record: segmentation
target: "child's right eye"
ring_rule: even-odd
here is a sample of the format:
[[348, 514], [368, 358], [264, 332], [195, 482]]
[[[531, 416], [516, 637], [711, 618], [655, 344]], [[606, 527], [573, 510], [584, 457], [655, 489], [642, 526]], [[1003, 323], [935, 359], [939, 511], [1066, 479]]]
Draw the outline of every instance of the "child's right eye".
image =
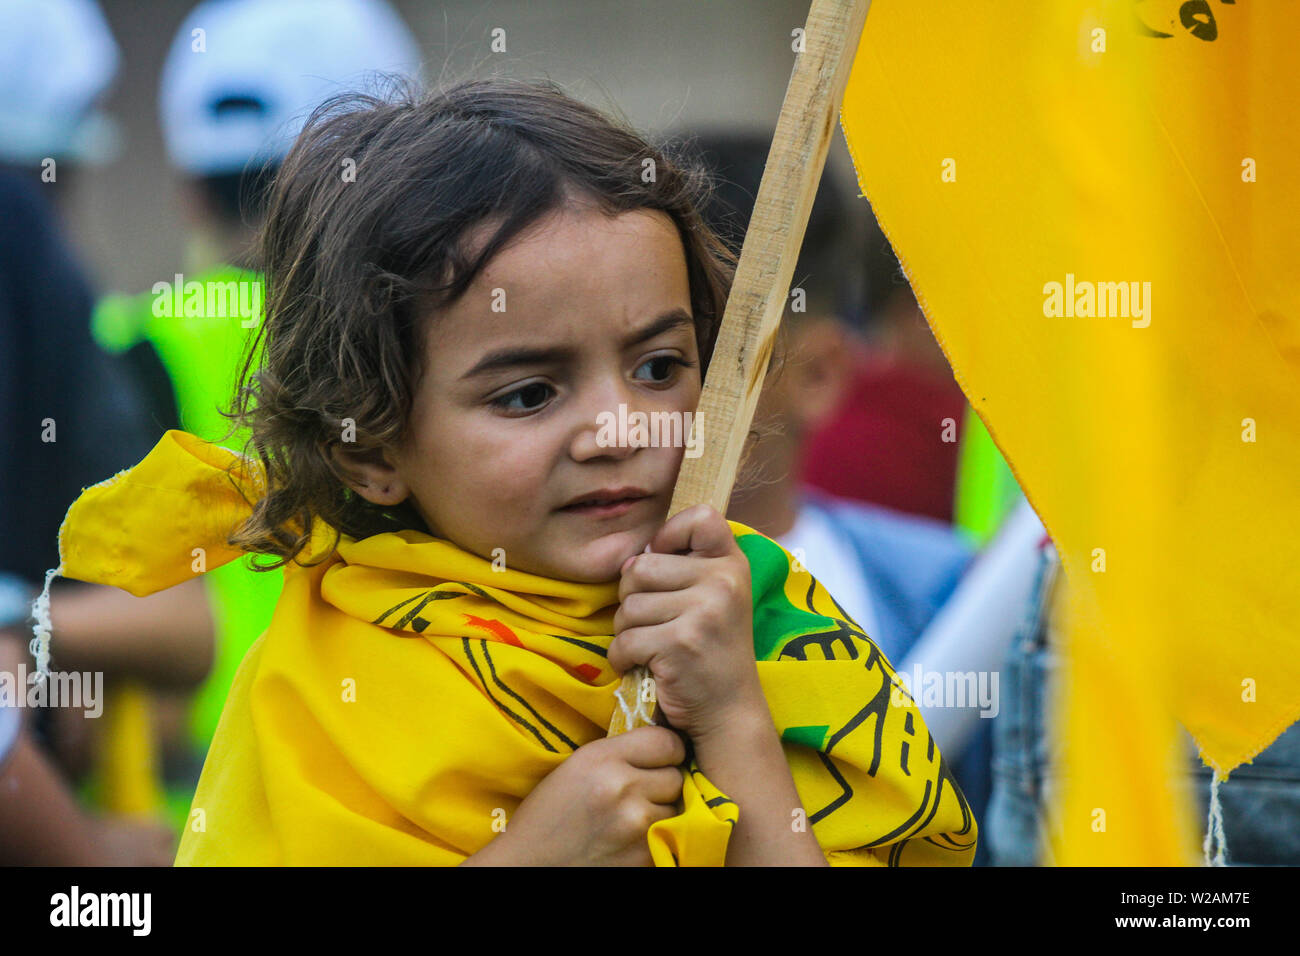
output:
[[[489, 403], [492, 407], [513, 411], [529, 411], [534, 410], [544, 403], [551, 387], [542, 383], [531, 383], [523, 387], [494, 399]], [[539, 401], [535, 404], [515, 405], [513, 400], [525, 396], [539, 397]]]

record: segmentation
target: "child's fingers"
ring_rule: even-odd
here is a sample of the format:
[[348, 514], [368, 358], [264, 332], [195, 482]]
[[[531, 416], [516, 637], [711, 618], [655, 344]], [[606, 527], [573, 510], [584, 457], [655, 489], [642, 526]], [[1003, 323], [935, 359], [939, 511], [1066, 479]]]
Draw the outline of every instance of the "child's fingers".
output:
[[624, 631], [633, 627], [646, 627], [665, 623], [674, 619], [683, 613], [688, 605], [688, 595], [682, 591], [668, 591], [664, 592], [639, 592], [627, 595], [620, 604], [614, 619], [614, 634], [619, 635]]
[[619, 601], [624, 600], [628, 594], [639, 592], [659, 592], [680, 590], [692, 585], [702, 573], [698, 557], [685, 555], [650, 553], [643, 553], [628, 559], [623, 566], [620, 580]]
[[610, 644], [607, 653], [607, 659], [612, 669], [621, 675], [637, 665], [649, 667], [650, 660], [659, 648], [663, 640], [656, 637], [654, 627], [635, 627], [618, 632]]
[[635, 767], [646, 769], [668, 768], [678, 775], [678, 790], [680, 791], [680, 775], [675, 768], [686, 760], [686, 748], [681, 736], [670, 728], [658, 726], [643, 726], [612, 739], [619, 743], [622, 758]]
[[655, 804], [668, 805], [674, 804], [681, 798], [683, 786], [683, 773], [677, 765], [640, 771], [638, 775], [638, 782], [646, 799]]
[[708, 557], [722, 557], [732, 553], [737, 547], [734, 536], [724, 517], [712, 506], [701, 504], [685, 510], [670, 518], [650, 542], [651, 552], [663, 554], [676, 554], [680, 552], [687, 552]]

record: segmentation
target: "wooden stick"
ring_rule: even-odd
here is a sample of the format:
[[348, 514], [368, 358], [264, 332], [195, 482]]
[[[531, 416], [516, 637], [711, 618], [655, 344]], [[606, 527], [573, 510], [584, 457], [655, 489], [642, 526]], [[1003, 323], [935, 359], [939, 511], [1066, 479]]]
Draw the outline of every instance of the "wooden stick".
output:
[[[735, 477], [787, 299], [789, 287], [838, 116], [842, 99], [871, 0], [813, 0], [804, 33], [804, 51], [797, 54], [698, 408], [697, 418], [706, 419], [709, 436], [698, 458], [683, 458], [668, 516], [705, 502], [725, 515]], [[653, 680], [644, 668], [637, 667], [623, 675], [609, 732], [612, 736], [652, 722], [655, 701]]]

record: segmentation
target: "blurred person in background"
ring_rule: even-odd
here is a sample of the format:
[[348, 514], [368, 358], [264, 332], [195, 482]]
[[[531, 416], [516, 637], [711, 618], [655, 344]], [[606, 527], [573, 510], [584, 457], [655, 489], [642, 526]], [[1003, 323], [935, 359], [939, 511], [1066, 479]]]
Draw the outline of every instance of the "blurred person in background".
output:
[[[308, 114], [332, 95], [376, 85], [375, 73], [418, 77], [422, 63], [418, 45], [402, 20], [384, 0], [213, 0], [197, 5], [179, 27], [167, 53], [160, 80], [159, 108], [169, 164], [177, 174], [188, 237], [178, 275], [168, 275], [146, 294], [106, 296], [96, 307], [92, 327], [97, 341], [110, 354], [132, 356], [155, 417], [167, 428], [183, 429], [203, 439], [243, 452], [248, 436], [245, 430], [232, 430], [221, 412], [234, 397], [242, 355], [261, 323], [264, 297], [255, 248], [270, 184]], [[186, 818], [200, 770], [238, 664], [269, 622], [283, 583], [280, 573], [255, 573], [244, 559], [212, 570], [203, 577], [216, 611], [217, 645], [215, 667], [189, 707], [188, 727], [171, 739], [165, 753], [168, 809], [178, 824]], [[341, 166], [338, 173], [346, 182], [353, 171]]]
[[[0, 865], [97, 866], [102, 865], [167, 866], [174, 852], [174, 837], [168, 828], [145, 821], [103, 816], [86, 811], [77, 801], [65, 777], [22, 721], [25, 712], [13, 706], [0, 705]], [[16, 579], [0, 576], [0, 616], [25, 615], [29, 591]], [[0, 631], [0, 673], [19, 673], [26, 659], [26, 641]]]
[[852, 380], [839, 406], [807, 440], [801, 465], [801, 479], [832, 494], [879, 504], [899, 511], [952, 522], [959, 448], [968, 405], [931, 331], [893, 251], [873, 219], [860, 267], [865, 273], [865, 347], [858, 349]]
[[[95, 106], [116, 73], [118, 52], [99, 8], [89, 0], [5, 0], [0, 3], [0, 449], [0, 516], [7, 540], [0, 562], [0, 670], [10, 677], [35, 670], [27, 653], [29, 609], [47, 572], [61, 563], [56, 536], [66, 509], [83, 488], [132, 465], [148, 452], [157, 436], [123, 368], [96, 349], [88, 328], [93, 300], [89, 284], [62, 232], [54, 199], [65, 194], [75, 164], [104, 157], [109, 127]], [[0, 861], [8, 863], [167, 864], [171, 851], [171, 834], [159, 825], [95, 816], [77, 807], [64, 771], [83, 772], [96, 760], [95, 721], [73, 708], [6, 709], [0, 723]], [[194, 686], [206, 673], [211, 661], [212, 621], [203, 589], [186, 584], [142, 600], [112, 588], [60, 581], [51, 591], [51, 615], [61, 639], [52, 648], [52, 671], [102, 672], [110, 687], [126, 679], [162, 686]]]
[[[0, 701], [0, 865], [99, 866], [167, 866], [174, 853], [175, 839], [170, 829], [155, 822], [89, 812], [79, 803], [65, 775], [48, 754], [24, 719], [33, 712], [21, 710], [11, 699]], [[26, 645], [30, 632], [22, 623], [0, 628], [0, 673], [12, 677], [32, 668]], [[0, 573], [0, 621], [25, 621], [32, 593], [20, 579]], [[19, 682], [9, 685], [16, 695], [27, 691]]]

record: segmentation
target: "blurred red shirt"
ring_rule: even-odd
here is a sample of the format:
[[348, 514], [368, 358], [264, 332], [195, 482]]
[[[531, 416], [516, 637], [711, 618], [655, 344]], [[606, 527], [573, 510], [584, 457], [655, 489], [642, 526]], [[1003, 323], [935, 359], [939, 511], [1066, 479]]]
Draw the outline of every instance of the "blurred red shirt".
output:
[[904, 512], [952, 522], [959, 441], [943, 441], [946, 418], [956, 423], [952, 430], [959, 439], [967, 401], [949, 372], [867, 353], [859, 360], [857, 372], [839, 409], [804, 443], [800, 479], [829, 493], [870, 502]]

